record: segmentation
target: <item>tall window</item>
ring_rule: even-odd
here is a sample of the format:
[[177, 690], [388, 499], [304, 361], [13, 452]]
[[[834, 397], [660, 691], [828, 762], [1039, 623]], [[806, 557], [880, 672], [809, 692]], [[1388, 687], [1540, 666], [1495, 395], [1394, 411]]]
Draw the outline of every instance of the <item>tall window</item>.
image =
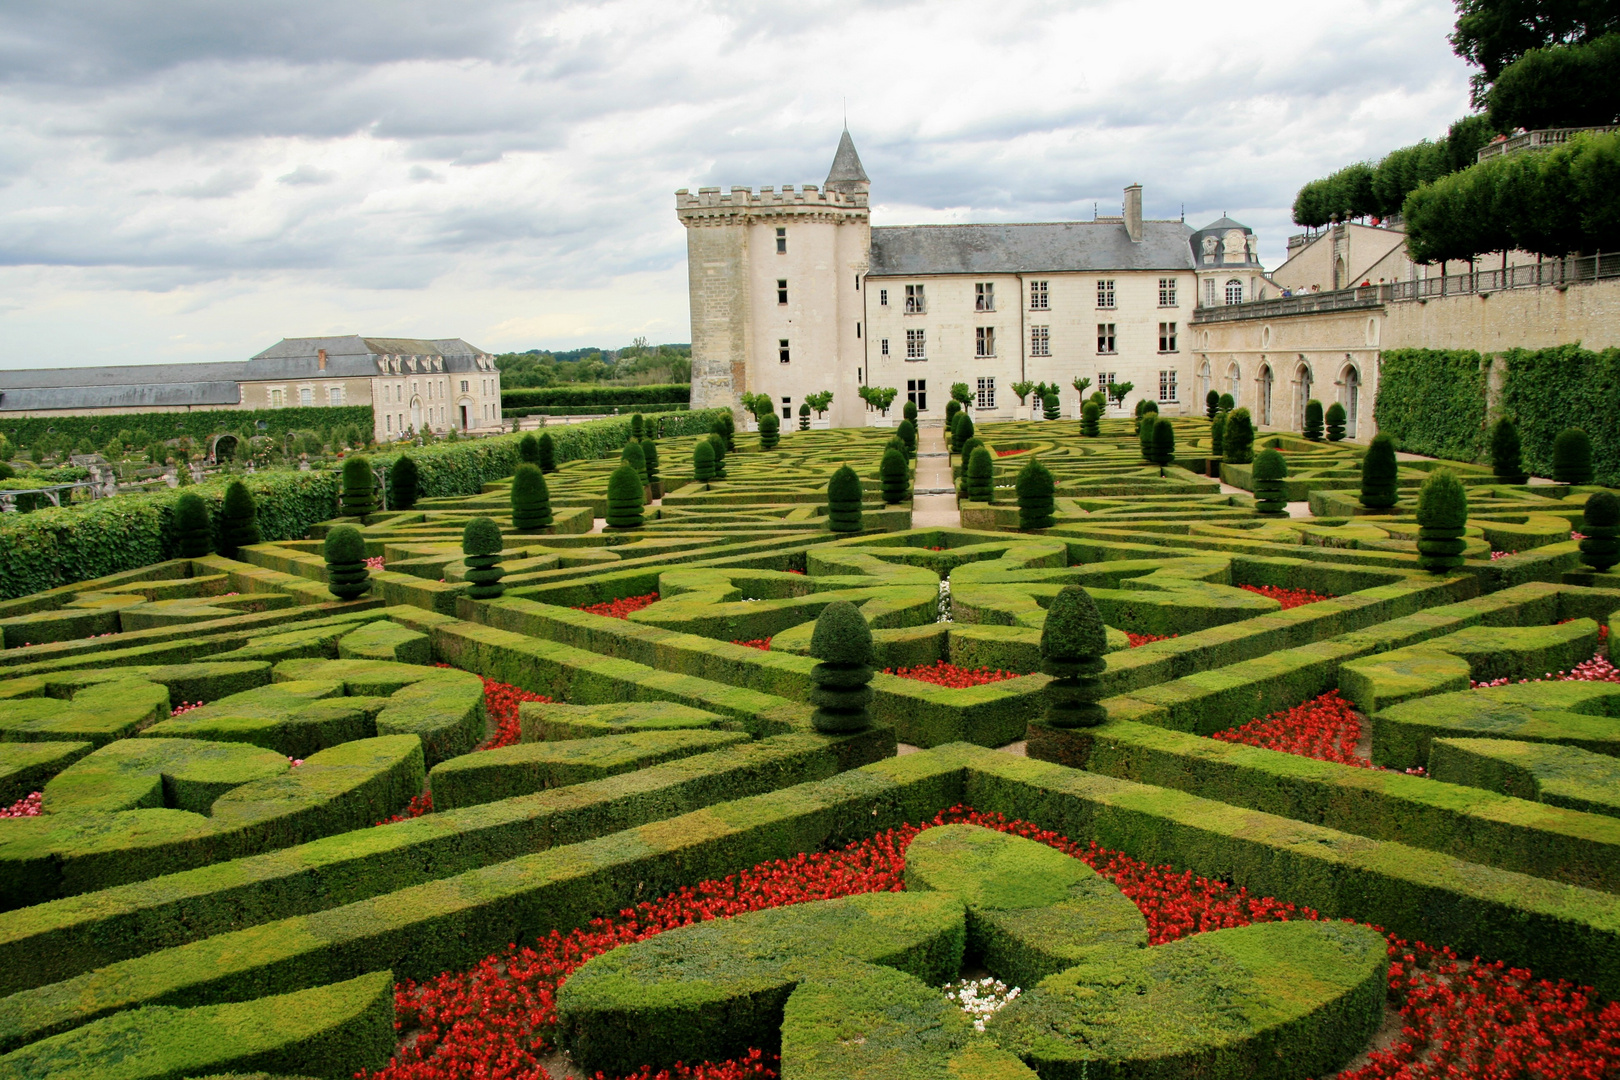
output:
[[1110, 323], [1099, 323], [1097, 327], [1097, 350], [1099, 354], [1111, 354], [1116, 352], [1116, 324]]
[[1096, 389], [1104, 393], [1105, 399], [1108, 394], [1109, 388], [1114, 384], [1116, 373], [1111, 371], [1107, 372], [1099, 371], [1097, 375], [1096, 385]]
[[926, 380], [918, 379], [916, 380], [907, 380], [907, 400], [913, 404], [919, 412], [926, 411], [927, 407], [926, 388]]
[[925, 331], [921, 329], [907, 329], [906, 334], [906, 360], [926, 360]]
[[334, 407], [343, 406], [344, 394], [343, 387], [328, 387], [329, 405]]
[[909, 314], [926, 312], [924, 285], [905, 285], [905, 312]]
[[1242, 282], [1238, 279], [1229, 279], [1225, 286], [1225, 303], [1229, 305], [1238, 304], [1243, 301], [1243, 289]]
[[777, 301], [779, 305], [786, 305], [788, 302], [788, 292], [786, 279], [777, 279], [776, 285], [777, 293]]
[[779, 362], [785, 364], [790, 362], [790, 348], [788, 339], [779, 339]]
[[995, 356], [995, 329], [991, 327], [978, 327], [976, 331], [976, 356], [982, 358]]
[[976, 407], [982, 410], [995, 408], [995, 377], [978, 377], [977, 385]]
[[1172, 369], [1159, 371], [1159, 394], [1158, 401], [1163, 402], [1177, 402], [1177, 372]]
[[460, 392], [465, 393], [469, 390], [469, 380], [460, 380]]
[[792, 418], [791, 396], [785, 396], [781, 398], [781, 413], [782, 419], [787, 420]]
[[886, 288], [880, 289], [880, 306], [888, 306], [888, 292]]
[[1177, 324], [1173, 322], [1160, 322], [1159, 327], [1159, 353], [1171, 353], [1177, 351]]
[[982, 312], [995, 311], [993, 287], [994, 283], [975, 283], [975, 310]]
[[1176, 278], [1159, 278], [1158, 285], [1159, 307], [1177, 307]]
[[1213, 279], [1206, 278], [1204, 281], [1204, 307], [1211, 307], [1215, 306], [1216, 291], [1216, 285]]
[[1030, 296], [1030, 310], [1049, 310], [1049, 298], [1048, 281], [1043, 280], [1029, 282]]
[[301, 406], [308, 407], [313, 405], [313, 389], [309, 387], [302, 387], [299, 391], [299, 402]]
[[1031, 326], [1030, 355], [1040, 357], [1046, 357], [1050, 355], [1049, 326]]
[[786, 227], [775, 229], [776, 249], [777, 253], [781, 254], [785, 254], [787, 250]]
[[881, 341], [881, 355], [885, 357], [890, 356], [889, 339], [883, 338]]
[[1115, 279], [1102, 279], [1097, 282], [1097, 307], [1103, 309], [1115, 309]]
[[284, 404], [283, 390], [279, 388], [269, 390], [271, 408], [281, 408]]

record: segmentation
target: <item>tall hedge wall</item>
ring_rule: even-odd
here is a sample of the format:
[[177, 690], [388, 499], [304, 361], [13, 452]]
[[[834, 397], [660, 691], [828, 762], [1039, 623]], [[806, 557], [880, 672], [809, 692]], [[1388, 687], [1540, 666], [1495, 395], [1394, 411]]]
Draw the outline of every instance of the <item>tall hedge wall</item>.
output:
[[366, 434], [373, 430], [373, 414], [371, 406], [318, 406], [263, 410], [211, 409], [188, 412], [131, 413], [95, 416], [39, 417], [0, 417], [0, 430], [14, 445], [28, 447], [38, 438], [49, 432], [75, 442], [84, 437], [99, 449], [120, 430], [144, 430], [153, 440], [166, 440], [186, 435], [200, 440], [220, 431], [238, 432], [263, 420], [266, 424], [263, 434], [278, 436], [290, 431], [302, 431], [339, 425], [358, 425]]
[[557, 386], [553, 387], [502, 389], [502, 409], [550, 406], [589, 406], [609, 409], [615, 406], [686, 403], [690, 400], [690, 383], [623, 386], [589, 384]]
[[[503, 408], [503, 418], [511, 419], [537, 415], [554, 416], [577, 416], [602, 414], [604, 406], [588, 405], [586, 406], [554, 406]], [[684, 402], [664, 403], [617, 405], [605, 407], [609, 409], [616, 409], [623, 413], [641, 412], [647, 414], [686, 410], [689, 406]]]
[[1480, 354], [1470, 350], [1401, 349], [1384, 351], [1374, 414], [1379, 431], [1391, 435], [1399, 449], [1407, 452], [1471, 462], [1480, 460], [1486, 449], [1486, 379]]
[[1513, 349], [1504, 354], [1507, 369], [1502, 404], [1505, 413], [1513, 417], [1519, 426], [1524, 466], [1536, 475], [1551, 476], [1553, 441], [1559, 431], [1568, 426], [1582, 427], [1592, 439], [1595, 480], [1601, 484], [1620, 487], [1620, 349], [1586, 350], [1575, 344], [1536, 350]]

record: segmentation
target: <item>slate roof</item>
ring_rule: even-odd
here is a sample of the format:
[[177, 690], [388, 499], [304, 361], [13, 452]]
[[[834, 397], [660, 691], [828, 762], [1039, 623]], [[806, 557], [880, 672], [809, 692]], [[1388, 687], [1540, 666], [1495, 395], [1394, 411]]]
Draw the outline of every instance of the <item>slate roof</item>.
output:
[[1193, 270], [1192, 231], [1181, 221], [1143, 221], [1143, 241], [1132, 243], [1122, 222], [1112, 221], [1021, 224], [928, 225], [873, 228], [869, 276], [918, 276], [934, 274], [1003, 274], [1078, 271]]
[[248, 365], [243, 362], [213, 362], [0, 371], [0, 412], [32, 410], [65, 410], [115, 407], [137, 409], [196, 406], [213, 407], [237, 405], [240, 401], [238, 383]]
[[[374, 377], [379, 374], [377, 358], [381, 356], [443, 357], [445, 371], [473, 370], [473, 358], [478, 355], [490, 355], [460, 339], [367, 338], [356, 335], [341, 336], [285, 339], [257, 354], [247, 362], [247, 373], [242, 377], [249, 381], [271, 381], [283, 379]], [[324, 371], [318, 370], [317, 357], [320, 349], [327, 351], [327, 365]]]
[[838, 183], [869, 182], [850, 135], [846, 128], [841, 136], [825, 186], [830, 187]]

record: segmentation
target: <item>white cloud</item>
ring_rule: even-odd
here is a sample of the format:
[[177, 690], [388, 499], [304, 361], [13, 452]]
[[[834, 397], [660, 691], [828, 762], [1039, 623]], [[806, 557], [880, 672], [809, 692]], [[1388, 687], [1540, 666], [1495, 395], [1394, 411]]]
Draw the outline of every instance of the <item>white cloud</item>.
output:
[[306, 163], [298, 166], [290, 172], [277, 177], [281, 184], [294, 185], [325, 184], [329, 183], [336, 178], [336, 173], [330, 170], [322, 169]]

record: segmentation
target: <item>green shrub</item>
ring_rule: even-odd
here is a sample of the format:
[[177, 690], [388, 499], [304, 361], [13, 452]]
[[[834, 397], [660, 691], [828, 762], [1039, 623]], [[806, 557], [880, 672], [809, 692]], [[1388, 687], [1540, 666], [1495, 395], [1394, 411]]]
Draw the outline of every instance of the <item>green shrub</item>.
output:
[[1047, 420], [1058, 420], [1061, 414], [1059, 397], [1056, 393], [1047, 395], [1043, 399], [1043, 417]]
[[832, 474], [828, 484], [829, 526], [833, 532], [858, 532], [863, 528], [861, 487], [857, 474], [847, 465], [841, 467]]
[[1253, 445], [1255, 432], [1251, 415], [1246, 408], [1235, 408], [1227, 414], [1224, 438], [1224, 460], [1233, 464], [1250, 464], [1254, 459]]
[[1054, 522], [1054, 479], [1049, 469], [1037, 459], [1032, 458], [1019, 473], [1016, 482], [1016, 492], [1019, 510], [1019, 528], [1023, 531], [1050, 527]]
[[1383, 351], [1374, 415], [1378, 430], [1391, 436], [1401, 450], [1469, 462], [1479, 460], [1483, 451], [1485, 416], [1485, 375], [1480, 354], [1471, 350], [1397, 349]]
[[1137, 433], [1141, 457], [1146, 461], [1153, 461], [1153, 450], [1154, 432], [1159, 422], [1158, 412], [1154, 410], [1137, 416], [1136, 423]]
[[1212, 389], [1206, 392], [1206, 411], [1207, 419], [1213, 420], [1220, 408], [1220, 394], [1216, 391]]
[[630, 422], [629, 436], [631, 440], [638, 442], [643, 438], [645, 427], [645, 420], [640, 412], [631, 415]]
[[690, 383], [625, 386], [606, 384], [576, 384], [539, 388], [503, 388], [501, 396], [503, 410], [551, 406], [594, 407], [603, 411], [630, 406], [680, 404], [690, 401]]
[[1232, 394], [1228, 393], [1220, 394], [1219, 405], [1220, 412], [1231, 412], [1235, 407], [1235, 400]]
[[1080, 430], [1082, 437], [1097, 437], [1099, 433], [1099, 424], [1101, 412], [1101, 407], [1095, 400], [1087, 400], [1082, 407], [1082, 414]]
[[967, 498], [992, 504], [994, 495], [994, 465], [989, 449], [981, 445], [972, 450], [968, 461], [966, 491]]
[[1417, 507], [1419, 567], [1437, 574], [1463, 565], [1462, 554], [1466, 545], [1463, 538], [1468, 514], [1466, 492], [1461, 482], [1450, 469], [1440, 468], [1430, 473], [1419, 490]]
[[1323, 407], [1320, 401], [1314, 398], [1307, 401], [1305, 408], [1303, 431], [1304, 438], [1311, 441], [1319, 441], [1323, 440], [1324, 426]]
[[1274, 449], [1266, 449], [1256, 456], [1252, 471], [1257, 511], [1264, 514], [1286, 514], [1287, 506], [1282, 481], [1288, 476], [1288, 466], [1282, 454]]
[[646, 486], [649, 482], [644, 452], [639, 441], [629, 441], [621, 451], [621, 462], [635, 470], [643, 485]]
[[646, 468], [649, 484], [658, 484], [661, 480], [659, 469], [659, 459], [655, 441], [650, 438], [643, 438], [640, 443]]
[[542, 432], [537, 441], [537, 457], [535, 462], [541, 469], [542, 473], [549, 473], [557, 471], [557, 459], [555, 441], [549, 432]]
[[1510, 417], [1503, 417], [1494, 425], [1491, 436], [1490, 451], [1493, 474], [1500, 482], [1515, 485], [1524, 484], [1528, 479], [1522, 467], [1521, 443], [1516, 425]]
[[798, 412], [798, 422], [800, 431], [806, 431], [810, 429], [811, 417], [811, 410], [808, 403], [801, 403]]
[[914, 401], [908, 400], [904, 404], [902, 411], [903, 419], [911, 422], [915, 425], [917, 421], [918, 413], [917, 407]]
[[1571, 344], [1538, 350], [1510, 350], [1497, 362], [1506, 367], [1501, 404], [1504, 413], [1515, 417], [1522, 441], [1525, 471], [1541, 476], [1553, 476], [1553, 444], [1560, 429], [1576, 425], [1591, 436], [1594, 482], [1613, 487], [1620, 486], [1620, 410], [1612, 406], [1620, 397], [1620, 347], [1594, 351]]
[[539, 440], [533, 432], [522, 435], [519, 441], [518, 447], [520, 462], [539, 465]]
[[363, 455], [354, 455], [345, 458], [342, 469], [342, 511], [345, 516], [363, 517], [375, 511], [375, 479], [372, 473], [370, 460]]
[[501, 581], [505, 570], [500, 564], [504, 541], [498, 525], [490, 518], [480, 516], [470, 520], [464, 528], [462, 546], [467, 580], [471, 585], [466, 595], [475, 600], [492, 600], [504, 595], [504, 586]]
[[141, 448], [163, 440], [187, 437], [200, 444], [221, 432], [251, 432], [279, 440], [291, 431], [325, 430], [352, 425], [370, 433], [375, 423], [371, 406], [309, 407], [254, 410], [206, 409], [183, 413], [130, 413], [114, 415], [33, 417], [7, 416], [0, 419], [0, 433], [14, 446], [37, 448], [44, 438], [66, 447], [87, 439], [98, 447], [121, 430], [130, 431], [130, 442]]
[[952, 433], [954, 420], [957, 415], [962, 411], [962, 403], [953, 398], [945, 404], [944, 426], [947, 437]]
[[228, 558], [236, 558], [240, 548], [260, 543], [262, 538], [257, 522], [257, 507], [253, 496], [244, 483], [234, 479], [227, 487], [223, 500], [222, 513], [220, 553]]
[[763, 450], [774, 450], [780, 443], [780, 421], [776, 413], [772, 411], [764, 414], [759, 420], [760, 445]]
[[984, 440], [977, 436], [965, 441], [959, 449], [959, 453], [964, 466], [970, 461], [971, 457], [975, 450], [985, 445]]
[[858, 608], [846, 600], [837, 600], [823, 608], [816, 620], [810, 645], [810, 655], [819, 662], [811, 669], [810, 703], [815, 706], [811, 721], [816, 730], [828, 733], [838, 733], [862, 730], [870, 724], [869, 705], [873, 694], [869, 685], [874, 673], [875, 652], [871, 630]]
[[1152, 428], [1151, 460], [1163, 469], [1174, 462], [1176, 449], [1174, 427], [1169, 418], [1161, 418]]
[[369, 572], [365, 562], [365, 542], [359, 530], [351, 525], [338, 525], [328, 532], [323, 544], [323, 552], [326, 564], [329, 591], [340, 600], [355, 600], [370, 590]]
[[957, 417], [953, 424], [953, 431], [952, 438], [953, 446], [959, 454], [961, 448], [969, 439], [973, 438], [976, 430], [971, 416], [964, 410]]
[[1106, 633], [1100, 612], [1091, 596], [1079, 585], [1066, 585], [1058, 592], [1047, 611], [1040, 638], [1041, 671], [1054, 678], [1043, 690], [1045, 723], [1062, 728], [1095, 726], [1106, 719], [1106, 710], [1097, 703], [1103, 692], [1099, 677], [1106, 667], [1103, 655], [1107, 649]]
[[1223, 456], [1225, 444], [1225, 436], [1228, 414], [1222, 411], [1218, 411], [1210, 421], [1210, 456], [1218, 458]]
[[[896, 435], [904, 445], [907, 458], [911, 460], [915, 458], [917, 443], [917, 430], [915, 420], [906, 417], [896, 428]], [[913, 403], [907, 402], [908, 406]]]
[[712, 450], [714, 461], [714, 478], [719, 479], [725, 479], [726, 475], [725, 466], [725, 460], [728, 449], [727, 441], [723, 435], [717, 432], [710, 432], [707, 438]]
[[420, 480], [419, 470], [414, 459], [407, 455], [401, 455], [388, 471], [388, 507], [393, 510], [409, 510], [413, 508], [419, 496]]
[[1397, 483], [1398, 469], [1394, 441], [1390, 435], [1382, 432], [1373, 438], [1362, 461], [1361, 506], [1373, 509], [1384, 509], [1395, 506], [1398, 495]]
[[724, 449], [728, 452], [735, 452], [735, 422], [730, 410], [724, 410], [713, 422], [710, 430], [724, 440]]
[[693, 471], [694, 479], [698, 482], [708, 484], [715, 476], [713, 445], [706, 438], [695, 443], [693, 454]]
[[1553, 442], [1553, 479], [1559, 483], [1578, 485], [1592, 484], [1594, 477], [1592, 447], [1591, 440], [1582, 428], [1570, 427], [1561, 431]]
[[513, 479], [511, 490], [512, 520], [513, 529], [518, 532], [533, 532], [551, 526], [553, 517], [550, 505], [549, 490], [543, 475], [536, 464], [524, 463], [518, 467]]
[[892, 447], [885, 451], [880, 464], [880, 481], [884, 502], [891, 505], [903, 502], [910, 498], [909, 470], [903, 450], [897, 447]]
[[1601, 491], [1592, 494], [1584, 505], [1582, 531], [1585, 537], [1579, 544], [1582, 562], [1601, 573], [1620, 563], [1620, 497], [1609, 491]]
[[643, 527], [644, 489], [642, 478], [633, 466], [627, 463], [621, 465], [610, 474], [607, 487], [607, 500], [606, 527], [618, 529], [631, 529]]
[[207, 506], [197, 494], [187, 493], [180, 496], [175, 505], [175, 533], [177, 544], [177, 554], [183, 558], [198, 558], [208, 555], [212, 551], [210, 518]]
[[1343, 404], [1336, 402], [1328, 406], [1325, 416], [1326, 435], [1329, 442], [1334, 442], [1342, 441], [1346, 434], [1347, 414]]

